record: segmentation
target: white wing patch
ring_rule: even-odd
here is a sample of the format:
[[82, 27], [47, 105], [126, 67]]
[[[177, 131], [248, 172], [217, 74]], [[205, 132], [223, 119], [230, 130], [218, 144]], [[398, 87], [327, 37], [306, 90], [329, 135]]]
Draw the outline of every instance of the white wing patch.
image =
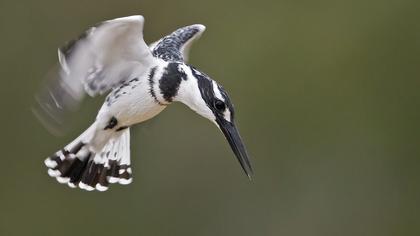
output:
[[91, 96], [105, 93], [118, 86], [128, 79], [134, 73], [143, 73], [149, 69], [150, 65], [154, 64], [155, 59], [143, 39], [143, 28], [144, 20], [143, 16], [137, 15], [109, 20], [101, 23], [87, 30], [75, 40], [70, 41], [58, 51], [59, 66], [58, 70], [49, 74], [50, 80], [47, 84], [45, 89], [35, 96], [39, 106], [33, 109], [43, 124], [49, 124], [51, 130], [60, 126], [68, 111], [77, 108], [80, 102], [84, 97], [86, 93]]
[[62, 68], [61, 79], [68, 84], [79, 83], [83, 84], [85, 89], [91, 96], [108, 91], [118, 85], [130, 75], [134, 69], [143, 67], [145, 71], [153, 61], [153, 57], [149, 49], [143, 40], [143, 28], [144, 18], [141, 16], [131, 16], [103, 22], [97, 26], [90, 29], [86, 32], [76, 41], [60, 49], [59, 57]]

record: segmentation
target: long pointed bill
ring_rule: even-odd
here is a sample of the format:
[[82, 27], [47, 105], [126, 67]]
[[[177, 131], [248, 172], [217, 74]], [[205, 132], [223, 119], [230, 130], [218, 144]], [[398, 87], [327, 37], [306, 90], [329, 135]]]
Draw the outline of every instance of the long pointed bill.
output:
[[229, 122], [224, 120], [220, 120], [216, 122], [219, 126], [219, 127], [225, 136], [238, 160], [242, 168], [250, 180], [252, 178], [253, 172], [250, 161], [249, 160], [248, 155], [240, 135], [239, 132], [234, 123]]

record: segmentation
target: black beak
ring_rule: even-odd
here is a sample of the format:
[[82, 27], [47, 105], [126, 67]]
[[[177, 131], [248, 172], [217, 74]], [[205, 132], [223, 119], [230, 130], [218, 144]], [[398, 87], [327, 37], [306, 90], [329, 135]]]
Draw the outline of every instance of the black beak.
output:
[[250, 161], [249, 160], [248, 155], [240, 135], [239, 132], [234, 123], [229, 122], [223, 119], [221, 119], [216, 121], [218, 124], [221, 130], [225, 136], [238, 160], [243, 170], [250, 180], [253, 174], [253, 172]]

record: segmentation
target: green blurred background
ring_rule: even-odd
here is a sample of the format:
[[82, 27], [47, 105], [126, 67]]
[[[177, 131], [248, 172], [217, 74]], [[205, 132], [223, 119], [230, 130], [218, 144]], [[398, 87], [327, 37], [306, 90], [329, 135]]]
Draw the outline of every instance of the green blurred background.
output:
[[[168, 235], [193, 236], [366, 235], [420, 235], [420, 2], [412, 0], [316, 1], [307, 0], [215, 1], [109, 1], [26, 1], [0, 0], [0, 23], [1, 131], [0, 235]], [[220, 82], [229, 91], [236, 107], [238, 124], [252, 158], [256, 174], [252, 183], [247, 180], [225, 140], [216, 127], [181, 104], [174, 104], [157, 117], [133, 129], [131, 142], [135, 181], [127, 186], [114, 185], [106, 193], [88, 192], [68, 188], [49, 177], [43, 164], [44, 158], [72, 140], [92, 122], [103, 98], [86, 102], [69, 124], [69, 132], [59, 138], [47, 132], [31, 112], [35, 94], [41, 87], [46, 73], [56, 62], [56, 48], [99, 21], [140, 13], [145, 16], [145, 41], [151, 42], [181, 26], [196, 23], [206, 24], [207, 30], [192, 48], [190, 62]]]

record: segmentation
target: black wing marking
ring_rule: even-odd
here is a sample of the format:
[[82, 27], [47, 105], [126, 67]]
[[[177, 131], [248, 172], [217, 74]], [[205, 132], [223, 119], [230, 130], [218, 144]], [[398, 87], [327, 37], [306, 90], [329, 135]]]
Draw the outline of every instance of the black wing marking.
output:
[[164, 37], [156, 43], [158, 44], [152, 46], [152, 54], [156, 57], [160, 58], [166, 61], [173, 61], [182, 62], [188, 60], [188, 52], [191, 45], [194, 40], [198, 39], [205, 30], [205, 26], [199, 24], [195, 24], [178, 29], [172, 33]]

